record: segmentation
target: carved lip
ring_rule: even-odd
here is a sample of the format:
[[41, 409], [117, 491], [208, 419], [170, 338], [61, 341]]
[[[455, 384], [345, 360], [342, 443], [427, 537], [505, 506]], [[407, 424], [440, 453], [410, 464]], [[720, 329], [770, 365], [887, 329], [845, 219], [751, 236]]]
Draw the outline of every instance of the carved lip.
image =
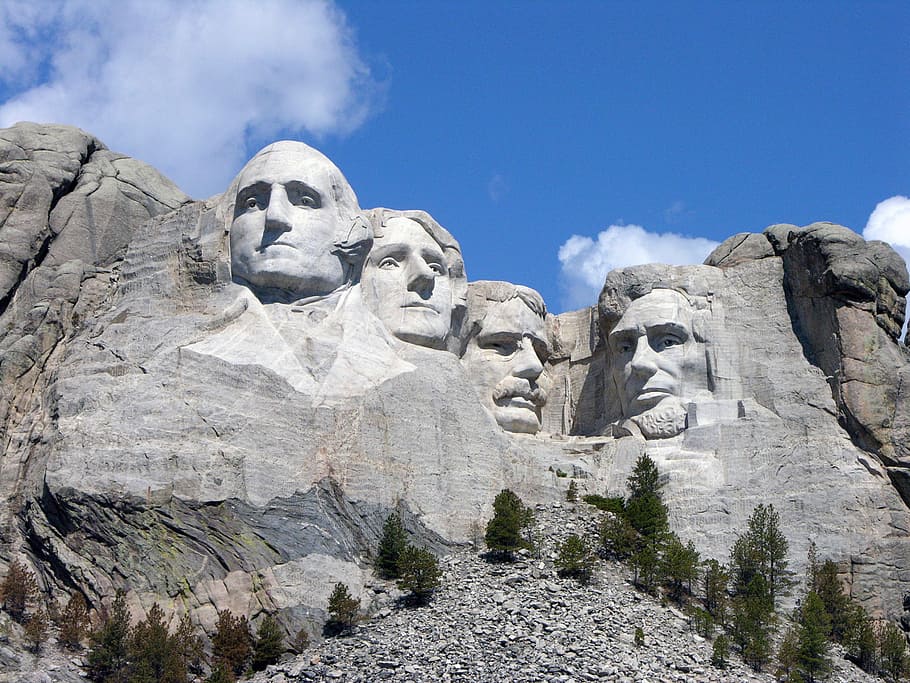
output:
[[512, 395], [503, 397], [496, 401], [496, 404], [501, 407], [507, 407], [522, 408], [536, 412], [537, 406], [532, 400], [520, 395]]
[[636, 394], [633, 400], [638, 403], [653, 403], [659, 401], [668, 396], [674, 395], [670, 389], [661, 387], [645, 387]]
[[428, 303], [420, 302], [407, 302], [409, 303], [402, 304], [400, 308], [411, 309], [420, 309], [429, 311], [434, 313], [438, 315], [439, 311], [434, 307]]
[[278, 246], [296, 249], [296, 246], [286, 242], [278, 240], [280, 241], [270, 242], [257, 248], [257, 251], [263, 252], [269, 248], [274, 246]]

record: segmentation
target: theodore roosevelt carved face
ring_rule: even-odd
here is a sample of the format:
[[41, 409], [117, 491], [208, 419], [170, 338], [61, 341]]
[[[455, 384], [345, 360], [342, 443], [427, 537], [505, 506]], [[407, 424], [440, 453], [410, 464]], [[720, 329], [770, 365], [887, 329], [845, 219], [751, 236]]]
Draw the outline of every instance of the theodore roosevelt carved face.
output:
[[359, 207], [353, 191], [337, 167], [321, 153], [300, 142], [282, 141], [266, 147], [250, 160], [239, 176], [230, 235], [232, 279], [251, 288], [264, 301], [290, 301], [326, 295], [355, 279], [359, 272], [356, 251], [361, 259], [364, 249], [351, 251], [351, 240], [357, 241], [369, 236], [365, 223], [358, 223]]
[[398, 215], [383, 218], [380, 226], [376, 226], [374, 243], [365, 264], [361, 283], [364, 301], [394, 336], [408, 343], [438, 349], [444, 348], [450, 331], [459, 285], [464, 286], [464, 277], [459, 250], [449, 234], [428, 219]]
[[[677, 420], [684, 419], [683, 401], [705, 386], [707, 375], [705, 356], [693, 330], [694, 309], [684, 295], [672, 289], [655, 289], [631, 303], [610, 333], [611, 375], [619, 397], [623, 416], [643, 423], [643, 432], [658, 430], [650, 436], [668, 436], [682, 428]], [[667, 423], [672, 419], [678, 422], [672, 426]]]
[[548, 354], [545, 321], [546, 311], [543, 300], [537, 292], [525, 287], [501, 283], [501, 301], [487, 295], [487, 307], [481, 318], [474, 323], [462, 358], [462, 362], [484, 406], [506, 432], [537, 433], [541, 427], [541, 409], [546, 401], [546, 392], [537, 384]]

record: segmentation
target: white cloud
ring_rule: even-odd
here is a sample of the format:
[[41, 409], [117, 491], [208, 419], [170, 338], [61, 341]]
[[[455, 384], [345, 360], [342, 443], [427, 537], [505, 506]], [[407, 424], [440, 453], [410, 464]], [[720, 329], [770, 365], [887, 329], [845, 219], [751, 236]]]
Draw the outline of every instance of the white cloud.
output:
[[[884, 200], [877, 205], [871, 214], [863, 231], [863, 237], [868, 240], [879, 240], [887, 242], [910, 264], [910, 197], [897, 195]], [[910, 302], [908, 302], [907, 313], [907, 318], [910, 319]], [[907, 322], [905, 320], [904, 335], [907, 329]]]
[[560, 247], [558, 255], [561, 266], [560, 280], [563, 291], [563, 307], [568, 310], [595, 304], [608, 272], [617, 268], [648, 263], [664, 263], [678, 265], [701, 263], [718, 243], [705, 238], [686, 236], [674, 233], [652, 233], [637, 225], [611, 225], [594, 239], [586, 236], [573, 235]]
[[183, 0], [67, 0], [55, 3], [36, 3], [41, 11], [20, 11], [30, 5], [13, 0], [0, 4], [0, 65], [0, 78], [18, 93], [0, 107], [0, 128], [21, 120], [74, 124], [96, 135], [110, 147], [153, 164], [192, 195], [203, 196], [222, 191], [251, 152], [244, 144], [251, 140], [271, 139], [282, 130], [309, 137], [348, 132], [362, 124], [379, 90], [357, 53], [353, 34], [341, 12], [328, 0], [197, 0], [189, 3]]

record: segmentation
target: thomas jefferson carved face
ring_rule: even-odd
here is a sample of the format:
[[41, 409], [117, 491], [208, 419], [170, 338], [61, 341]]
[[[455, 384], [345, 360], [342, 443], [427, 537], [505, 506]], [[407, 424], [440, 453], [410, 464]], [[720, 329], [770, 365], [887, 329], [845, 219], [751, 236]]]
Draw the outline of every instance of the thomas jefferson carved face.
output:
[[530, 300], [539, 303], [539, 311], [532, 310], [530, 304], [517, 294], [506, 301], [491, 302], [477, 332], [468, 342], [462, 361], [484, 405], [491, 413], [501, 427], [507, 431], [525, 433], [537, 433], [541, 427], [541, 409], [546, 400], [546, 395], [537, 382], [543, 370], [543, 363], [547, 356], [547, 346], [543, 302], [533, 290], [521, 289], [534, 295]]
[[630, 418], [652, 410], [670, 397], [683, 398], [694, 388], [705, 384], [707, 371], [705, 359], [693, 334], [693, 308], [686, 298], [676, 291], [665, 289], [656, 289], [632, 302], [609, 335], [609, 343], [611, 354], [611, 375], [619, 394], [623, 417]]
[[345, 239], [359, 210], [355, 195], [339, 170], [322, 154], [302, 143], [285, 141], [268, 146], [256, 155], [241, 172], [230, 236], [232, 279], [248, 286], [263, 299], [284, 301], [329, 294], [350, 280], [350, 267], [336, 250], [336, 244]]
[[361, 282], [364, 301], [394, 335], [405, 342], [437, 349], [443, 348], [451, 326], [453, 307], [453, 285], [445, 255], [442, 248], [422, 225], [415, 220], [401, 216], [390, 218], [383, 227], [381, 237], [378, 233], [365, 263]]

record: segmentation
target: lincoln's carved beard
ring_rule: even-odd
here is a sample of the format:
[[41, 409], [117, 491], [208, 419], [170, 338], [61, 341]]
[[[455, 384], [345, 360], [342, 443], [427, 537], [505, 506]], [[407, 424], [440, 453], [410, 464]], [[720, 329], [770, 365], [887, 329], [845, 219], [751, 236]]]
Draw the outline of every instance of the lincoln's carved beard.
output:
[[668, 397], [653, 408], [629, 419], [636, 425], [646, 439], [660, 439], [673, 437], [685, 430], [687, 413], [685, 408], [677, 397]]

